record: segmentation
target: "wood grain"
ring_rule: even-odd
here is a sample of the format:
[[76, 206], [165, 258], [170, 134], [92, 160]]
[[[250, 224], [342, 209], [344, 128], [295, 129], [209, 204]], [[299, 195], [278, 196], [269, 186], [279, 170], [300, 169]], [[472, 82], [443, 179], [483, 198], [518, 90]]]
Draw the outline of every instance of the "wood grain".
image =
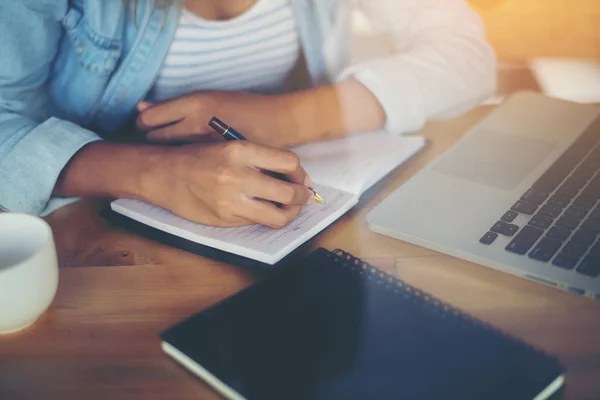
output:
[[[163, 245], [133, 234], [102, 219], [97, 213], [107, 202], [83, 201], [60, 210], [46, 218], [53, 228], [61, 266], [59, 291], [51, 309], [32, 327], [18, 334], [0, 337], [0, 399], [216, 399], [220, 397], [161, 352], [158, 336], [161, 331], [191, 314], [206, 308], [261, 279], [262, 274], [220, 263]], [[599, 399], [600, 392], [600, 303], [485, 268], [370, 232], [364, 222], [365, 214], [421, 168], [455, 143], [465, 131], [483, 117], [492, 108], [481, 108], [454, 120], [431, 123], [421, 133], [432, 141], [425, 151], [367, 193], [359, 205], [340, 221], [306, 246], [307, 251], [321, 246], [329, 249], [342, 248], [502, 330], [559, 357], [568, 369], [566, 399]]]
[[[50, 310], [34, 326], [19, 334], [0, 338], [0, 399], [107, 399], [219, 399], [210, 389], [161, 352], [158, 334], [176, 322], [227, 297], [251, 284], [255, 278], [246, 271], [229, 266], [199, 262], [195, 265], [147, 265], [123, 267], [61, 268], [59, 292]], [[600, 305], [590, 300], [542, 286], [443, 256], [432, 255], [423, 257], [373, 258], [369, 261], [498, 328], [560, 358], [567, 368], [567, 399], [595, 399], [600, 397], [600, 386], [596, 378], [600, 375]]]
[[190, 378], [186, 372], [161, 352], [158, 333], [182, 319], [227, 297], [250, 284], [254, 280], [250, 274], [226, 265], [206, 264], [178, 265], [96, 268], [61, 268], [59, 290], [51, 309], [32, 327], [21, 333], [0, 338], [0, 399], [215, 399], [220, 398], [207, 387]]

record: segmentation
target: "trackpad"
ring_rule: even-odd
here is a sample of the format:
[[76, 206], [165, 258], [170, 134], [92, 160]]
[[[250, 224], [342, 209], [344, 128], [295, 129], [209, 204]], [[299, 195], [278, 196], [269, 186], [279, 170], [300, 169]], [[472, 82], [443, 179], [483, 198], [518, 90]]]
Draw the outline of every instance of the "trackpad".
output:
[[510, 191], [515, 189], [525, 177], [537, 167], [552, 151], [557, 144], [541, 140], [513, 135], [504, 133], [487, 131], [488, 132], [480, 132], [465, 138], [449, 153], [441, 159], [433, 169], [439, 172], [493, 187]]

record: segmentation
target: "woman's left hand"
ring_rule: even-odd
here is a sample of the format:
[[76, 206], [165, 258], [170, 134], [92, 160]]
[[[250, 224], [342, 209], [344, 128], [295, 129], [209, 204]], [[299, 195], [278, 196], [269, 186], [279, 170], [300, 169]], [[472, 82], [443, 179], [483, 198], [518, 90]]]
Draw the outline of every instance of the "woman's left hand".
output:
[[143, 102], [138, 104], [139, 116], [137, 120], [137, 128], [147, 133], [148, 140], [158, 142], [194, 142], [214, 138], [215, 133], [208, 125], [209, 120], [215, 116], [234, 127], [242, 133], [251, 141], [275, 147], [288, 147], [302, 142], [297, 134], [293, 116], [294, 108], [294, 101], [292, 96], [288, 95], [272, 96], [260, 95], [242, 92], [198, 92], [155, 104]]
[[215, 133], [208, 127], [208, 123], [213, 116], [218, 117], [247, 137], [250, 141], [273, 147], [286, 148], [305, 143], [338, 138], [351, 134], [381, 129], [384, 125], [386, 118], [384, 110], [378, 100], [365, 86], [352, 78], [343, 82], [280, 95], [261, 95], [243, 92], [198, 92], [157, 104], [139, 103], [140, 114], [137, 123], [139, 129], [148, 133], [148, 139], [154, 141], [177, 141], [192, 142], [214, 137]]

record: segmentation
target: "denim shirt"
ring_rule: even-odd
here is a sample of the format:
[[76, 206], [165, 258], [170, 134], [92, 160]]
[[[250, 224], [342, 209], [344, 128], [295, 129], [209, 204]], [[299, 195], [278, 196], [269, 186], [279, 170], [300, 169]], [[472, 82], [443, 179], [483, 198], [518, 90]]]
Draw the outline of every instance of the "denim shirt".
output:
[[[166, 8], [157, 7], [156, 0], [139, 0], [137, 8], [128, 0], [0, 0], [0, 169], [0, 208], [12, 211], [44, 215], [74, 199], [52, 199], [52, 191], [62, 170], [76, 152], [89, 143], [111, 137], [135, 117], [137, 104], [150, 91], [159, 72], [177, 27], [179, 10], [178, 2]], [[492, 91], [494, 81], [494, 56], [485, 42], [482, 24], [462, 0], [420, 0], [424, 5], [421, 26], [406, 22], [401, 31], [403, 12], [415, 9], [414, 0], [291, 0], [310, 77], [314, 86], [352, 76], [362, 82], [380, 101], [387, 115], [387, 129], [396, 132], [412, 131], [421, 127], [426, 119], [459, 112], [475, 105]], [[360, 5], [374, 22], [394, 38], [398, 54], [394, 57], [373, 60], [349, 67], [352, 8]], [[440, 49], [429, 49], [419, 59], [404, 48], [419, 43], [413, 37], [422, 37], [425, 44], [430, 42], [430, 35], [420, 34], [436, 25], [439, 31], [439, 17], [430, 14], [425, 3], [435, 3], [451, 22], [448, 26], [457, 40], [442, 44], [441, 36], [449, 36], [441, 27]], [[437, 81], [441, 63], [459, 65], [439, 78], [448, 83], [446, 88]], [[460, 18], [465, 32], [457, 31], [454, 18]], [[429, 73], [422, 63], [433, 62]]]

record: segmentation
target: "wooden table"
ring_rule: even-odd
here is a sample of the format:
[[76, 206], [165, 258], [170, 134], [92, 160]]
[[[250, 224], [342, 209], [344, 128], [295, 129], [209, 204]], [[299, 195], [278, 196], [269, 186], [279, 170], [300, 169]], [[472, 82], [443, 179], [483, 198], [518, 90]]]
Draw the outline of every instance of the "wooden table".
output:
[[[47, 218], [54, 231], [61, 267], [58, 294], [51, 308], [34, 326], [19, 334], [0, 338], [0, 399], [216, 399], [221, 398], [160, 351], [158, 333], [191, 314], [201, 310], [255, 282], [262, 274], [223, 264], [156, 243], [128, 232], [100, 218], [97, 211], [107, 203], [83, 201], [58, 211]], [[600, 303], [466, 262], [370, 232], [365, 225], [365, 214], [408, 178], [449, 147], [471, 126], [490, 110], [484, 107], [455, 120], [431, 124], [421, 133], [432, 140], [432, 145], [408, 164], [394, 173], [344, 218], [305, 247], [307, 251], [320, 246], [330, 249], [343, 248], [412, 284], [523, 340], [559, 357], [567, 368], [566, 399], [600, 399]]]

